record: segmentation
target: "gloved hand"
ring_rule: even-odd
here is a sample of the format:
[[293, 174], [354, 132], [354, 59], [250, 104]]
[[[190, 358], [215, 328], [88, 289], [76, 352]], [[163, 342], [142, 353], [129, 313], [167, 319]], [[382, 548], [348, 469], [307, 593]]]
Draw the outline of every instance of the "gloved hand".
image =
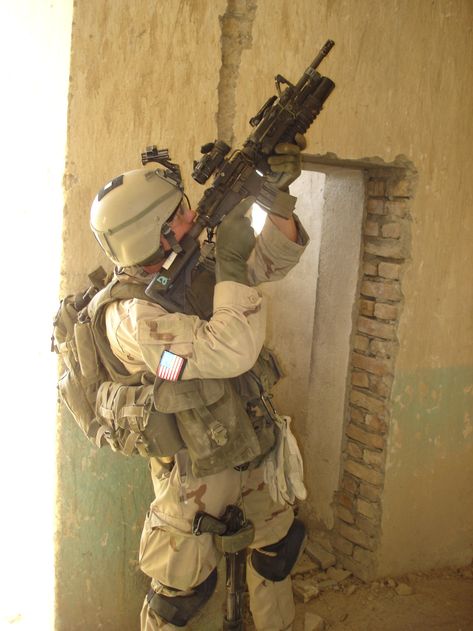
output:
[[306, 142], [305, 137], [301, 134], [297, 133], [294, 141], [298, 144], [282, 143], [275, 146], [275, 154], [269, 157], [267, 161], [271, 168], [275, 176], [268, 176], [268, 181], [275, 185], [280, 191], [288, 192], [289, 185], [298, 178], [301, 172], [301, 151], [306, 148]]
[[228, 280], [248, 285], [247, 268], [247, 261], [255, 245], [255, 235], [249, 218], [244, 216], [255, 200], [255, 197], [247, 197], [238, 204], [223, 220], [217, 229], [216, 246], [216, 282]]

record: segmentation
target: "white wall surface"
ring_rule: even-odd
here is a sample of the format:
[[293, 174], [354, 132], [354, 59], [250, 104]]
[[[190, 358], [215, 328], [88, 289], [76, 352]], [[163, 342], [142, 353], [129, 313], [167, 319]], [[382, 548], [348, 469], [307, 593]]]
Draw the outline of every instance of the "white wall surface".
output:
[[0, 570], [2, 577], [0, 595], [0, 629], [39, 630], [53, 629], [53, 550], [55, 451], [55, 405], [56, 357], [49, 351], [52, 320], [57, 304], [61, 220], [63, 207], [62, 180], [64, 161], [72, 6], [72, 0], [15, 0], [0, 2], [0, 75], [2, 79], [2, 94], [0, 100], [0, 171], [2, 175], [2, 218], [1, 241], [2, 263], [2, 303], [0, 327], [2, 334], [2, 453], [0, 458], [1, 504]]

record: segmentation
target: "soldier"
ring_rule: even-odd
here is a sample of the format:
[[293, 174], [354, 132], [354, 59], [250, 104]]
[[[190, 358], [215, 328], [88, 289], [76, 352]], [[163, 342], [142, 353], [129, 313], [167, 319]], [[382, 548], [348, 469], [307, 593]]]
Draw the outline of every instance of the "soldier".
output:
[[[156, 390], [161, 411], [175, 414], [179, 422], [179, 438], [170, 432], [165, 456], [149, 458], [155, 497], [147, 514], [141, 539], [139, 559], [141, 570], [151, 577], [151, 587], [141, 611], [141, 631], [168, 631], [185, 626], [210, 597], [216, 585], [216, 569], [220, 556], [210, 534], [192, 535], [191, 526], [195, 513], [201, 509], [219, 518], [229, 504], [238, 504], [255, 527], [255, 538], [248, 556], [247, 575], [251, 610], [257, 631], [286, 631], [292, 628], [294, 609], [290, 572], [302, 549], [305, 533], [303, 525], [293, 517], [292, 501], [305, 496], [300, 467], [290, 470], [284, 462], [284, 447], [300, 458], [286, 419], [278, 417], [262, 404], [261, 396], [279, 377], [273, 356], [263, 348], [265, 332], [265, 304], [257, 285], [284, 277], [298, 261], [309, 239], [296, 215], [286, 219], [270, 214], [260, 235], [256, 238], [246, 215], [252, 200], [244, 200], [227, 215], [217, 230], [215, 283], [213, 290], [213, 313], [208, 321], [195, 315], [172, 312], [150, 299], [121, 299], [105, 307], [106, 334], [113, 352], [130, 374], [145, 371], [173, 381], [177, 388]], [[157, 164], [149, 163], [143, 168], [126, 173], [106, 184], [93, 201], [90, 226], [105, 253], [114, 263], [116, 280], [146, 286], [161, 267], [169, 251], [174, 250], [193, 225], [194, 215], [181, 189]], [[300, 175], [300, 151], [305, 145], [301, 136], [296, 144], [280, 144], [268, 162], [279, 176], [277, 187], [284, 191]]]

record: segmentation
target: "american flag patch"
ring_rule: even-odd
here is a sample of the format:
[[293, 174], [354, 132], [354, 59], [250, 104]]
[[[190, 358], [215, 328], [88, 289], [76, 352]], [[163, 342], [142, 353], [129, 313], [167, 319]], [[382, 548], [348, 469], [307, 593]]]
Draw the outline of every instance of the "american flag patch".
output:
[[186, 362], [186, 359], [179, 356], [169, 351], [165, 350], [161, 356], [157, 371], [157, 376], [165, 380], [172, 381], [176, 381], [180, 378]]

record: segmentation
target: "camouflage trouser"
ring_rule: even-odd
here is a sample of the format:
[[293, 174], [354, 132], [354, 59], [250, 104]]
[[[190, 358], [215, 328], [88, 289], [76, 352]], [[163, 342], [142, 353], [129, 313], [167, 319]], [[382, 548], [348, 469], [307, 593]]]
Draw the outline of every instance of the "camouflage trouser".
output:
[[[174, 468], [170, 472], [156, 460], [151, 460], [151, 470], [156, 498], [151, 505], [145, 522], [140, 545], [140, 568], [152, 578], [152, 586], [166, 593], [162, 586], [187, 591], [202, 583], [217, 565], [221, 556], [214, 545], [211, 534], [203, 534], [197, 537], [191, 534], [191, 525], [196, 511], [203, 510], [215, 516], [221, 516], [228, 504], [239, 504], [255, 527], [255, 538], [251, 548], [259, 548], [276, 542], [284, 537], [293, 521], [293, 512], [290, 506], [276, 505], [270, 497], [263, 479], [262, 468], [240, 472], [233, 469], [228, 469], [214, 475], [198, 478], [193, 477], [186, 451], [181, 451]], [[273, 582], [263, 579], [248, 563], [247, 576], [251, 610], [257, 631], [290, 631], [294, 616], [294, 607], [290, 576], [281, 582]], [[141, 631], [173, 631], [179, 628], [161, 620], [148, 606], [146, 598], [141, 613]]]

